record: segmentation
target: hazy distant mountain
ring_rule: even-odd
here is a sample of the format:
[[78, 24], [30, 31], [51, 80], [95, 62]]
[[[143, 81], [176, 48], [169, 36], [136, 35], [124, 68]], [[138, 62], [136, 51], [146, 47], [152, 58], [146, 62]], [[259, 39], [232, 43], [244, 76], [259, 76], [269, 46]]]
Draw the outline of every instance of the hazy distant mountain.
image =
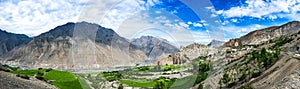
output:
[[221, 46], [226, 42], [217, 40], [213, 40], [206, 46], [219, 47]]
[[150, 36], [142, 36], [142, 37], [135, 39], [134, 39], [130, 42], [135, 45], [143, 51], [144, 51], [149, 58], [158, 59], [166, 57], [169, 55], [173, 55], [174, 54], [178, 51], [180, 50], [176, 47], [170, 44], [167, 40], [160, 38], [158, 38]]
[[24, 43], [28, 42], [28, 41], [32, 39], [27, 36], [22, 34], [16, 34], [7, 32], [0, 29], [0, 56], [8, 52], [17, 46], [19, 46], [23, 44]]
[[68, 23], [64, 25], [55, 28], [34, 38], [29, 42], [27, 44], [14, 49], [2, 57], [5, 59], [2, 62], [10, 64], [26, 66], [33, 68], [44, 67], [50, 67], [60, 69], [93, 69], [106, 68], [118, 66], [124, 66], [135, 65], [143, 62], [147, 57], [144, 52], [139, 49], [135, 46], [131, 44], [125, 38], [121, 37], [111, 29], [105, 28], [98, 25], [85, 22], [81, 22], [77, 23]]

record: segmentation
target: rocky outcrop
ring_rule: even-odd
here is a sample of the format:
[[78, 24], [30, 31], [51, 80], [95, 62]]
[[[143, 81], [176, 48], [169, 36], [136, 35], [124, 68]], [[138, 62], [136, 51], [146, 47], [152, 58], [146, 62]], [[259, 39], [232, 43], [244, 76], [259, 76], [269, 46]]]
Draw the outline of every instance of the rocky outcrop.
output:
[[177, 51], [177, 53], [173, 55], [169, 55], [169, 56], [161, 60], [154, 64], [154, 65], [158, 64], [162, 65], [169, 64], [180, 64], [187, 63], [194, 59], [199, 57], [200, 56], [207, 56], [211, 55], [210, 56], [214, 55], [220, 51], [218, 49], [214, 47], [208, 46], [201, 44], [195, 43], [190, 45], [189, 45], [185, 47], [181, 47], [179, 51], [178, 53]]
[[0, 40], [0, 56], [8, 52], [14, 48], [23, 44], [29, 41], [30, 40], [32, 39], [27, 36], [22, 34], [16, 34], [7, 32], [0, 29], [0, 37], [1, 35]]
[[298, 21], [293, 21], [280, 26], [275, 26], [259, 30], [254, 31], [249, 33], [248, 34], [243, 36], [239, 38], [229, 40], [229, 41], [224, 44], [225, 47], [235, 47], [243, 45], [254, 45], [259, 44], [263, 42], [268, 41], [271, 39], [273, 39], [283, 35], [285, 35], [299, 32], [300, 30], [300, 22]]
[[121, 37], [111, 29], [105, 28], [98, 25], [85, 22], [81, 22], [77, 23], [68, 23], [64, 25], [55, 28], [34, 38], [29, 42], [27, 44], [14, 49], [5, 55], [2, 56], [3, 60], [0, 61], [7, 64], [22, 66], [26, 66], [30, 68], [49, 67], [57, 69], [81, 70], [90, 69], [100, 69], [113, 67], [120, 66], [127, 66], [139, 64], [143, 62], [147, 57], [144, 52], [139, 49], [134, 45], [132, 45], [129, 41], [122, 37]]
[[185, 47], [181, 47], [180, 50], [180, 51], [176, 54], [182, 58], [188, 58], [190, 60], [194, 59], [200, 56], [205, 56], [212, 55], [218, 51], [219, 50], [213, 47], [208, 46], [201, 44], [195, 43], [190, 45], [189, 45]]

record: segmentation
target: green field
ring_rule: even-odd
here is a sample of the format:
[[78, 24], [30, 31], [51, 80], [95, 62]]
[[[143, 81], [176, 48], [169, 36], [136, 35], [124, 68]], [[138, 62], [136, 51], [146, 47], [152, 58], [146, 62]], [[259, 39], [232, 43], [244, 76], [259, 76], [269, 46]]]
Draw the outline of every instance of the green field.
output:
[[129, 86], [136, 87], [151, 88], [155, 86], [156, 84], [156, 82], [154, 81], [138, 80], [120, 80], [120, 82], [119, 80], [120, 84], [125, 84]]
[[82, 87], [80, 83], [78, 78], [73, 74], [69, 72], [64, 71], [52, 70], [51, 71], [47, 73], [43, 76], [46, 80], [50, 80], [54, 82], [50, 83], [62, 89], [82, 89]]
[[33, 76], [37, 74], [40, 70], [20, 70], [16, 71], [11, 71], [11, 73], [24, 75], [29, 76]]
[[133, 80], [125, 79], [119, 80], [120, 85], [121, 84], [125, 84], [132, 87], [137, 87], [148, 88], [163, 89], [167, 89], [171, 87], [176, 80], [177, 79], [168, 79], [164, 77], [162, 77], [152, 80]]
[[11, 73], [20, 75], [25, 76], [32, 76], [39, 77], [41, 79], [45, 79], [42, 81], [46, 81], [61, 89], [90, 89], [89, 85], [86, 83], [84, 79], [77, 78], [74, 74], [66, 71], [62, 71], [50, 69], [41, 69], [37, 70], [31, 69], [33, 70], [17, 70], [11, 71]]

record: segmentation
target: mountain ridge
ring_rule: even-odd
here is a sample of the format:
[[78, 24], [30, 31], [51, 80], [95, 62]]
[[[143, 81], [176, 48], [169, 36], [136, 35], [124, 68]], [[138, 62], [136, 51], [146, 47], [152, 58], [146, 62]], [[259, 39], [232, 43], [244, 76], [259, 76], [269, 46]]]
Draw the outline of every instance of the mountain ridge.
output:
[[51, 30], [33, 38], [31, 41], [26, 44], [14, 49], [8, 53], [2, 56], [3, 59], [1, 61], [8, 64], [29, 66], [27, 67], [31, 68], [48, 67], [59, 69], [93, 69], [106, 68], [118, 66], [122, 66], [135, 65], [138, 63], [142, 63], [147, 58], [140, 49], [137, 49], [137, 47], [129, 42], [125, 38], [121, 37], [111, 29], [104, 28], [99, 25], [86, 22], [78, 22], [76, 23], [68, 23], [57, 27]]
[[23, 44], [31, 40], [31, 38], [23, 34], [18, 34], [7, 32], [3, 30], [0, 29], [0, 37], [1, 35], [0, 42], [0, 56], [8, 52], [14, 48]]
[[292, 21], [290, 22], [289, 22], [279, 26], [274, 26], [258, 30], [253, 31], [248, 33], [249, 34], [244, 35], [239, 38], [230, 39], [230, 40], [223, 45], [223, 47], [235, 47], [245, 45], [249, 45], [258, 44], [268, 40], [276, 38], [282, 35], [293, 34], [291, 33], [296, 33], [300, 27], [300, 22], [298, 21]]

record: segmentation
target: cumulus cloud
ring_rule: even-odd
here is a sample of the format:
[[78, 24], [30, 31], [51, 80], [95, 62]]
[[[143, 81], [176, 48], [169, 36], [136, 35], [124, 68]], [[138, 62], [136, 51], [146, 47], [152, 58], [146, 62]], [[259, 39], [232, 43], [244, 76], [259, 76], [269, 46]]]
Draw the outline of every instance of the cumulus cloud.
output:
[[32, 36], [36, 36], [53, 28], [60, 25], [64, 24], [68, 22], [86, 21], [88, 22], [97, 23], [108, 28], [117, 29], [120, 24], [126, 19], [132, 15], [142, 10], [144, 10], [156, 4], [162, 3], [158, 0], [149, 0], [145, 1], [139, 0], [78, 0], [74, 1], [68, 0], [61, 0], [57, 1], [47, 0], [35, 0], [25, 1], [6, 1], [0, 2], [0, 28], [7, 31], [16, 33], [25, 34]]
[[230, 38], [237, 38], [241, 36], [245, 35], [250, 32], [256, 30], [261, 29], [266, 27], [268, 26], [265, 26], [257, 24], [253, 24], [253, 25], [244, 26], [240, 26], [230, 25], [224, 26], [225, 29], [224, 30], [226, 35]]
[[140, 35], [154, 35], [159, 36], [179, 45], [187, 45], [195, 42], [208, 43], [210, 40], [208, 33], [204, 31], [194, 31], [189, 28], [190, 26], [199, 27], [204, 26], [206, 21], [202, 20], [197, 22], [185, 22], [175, 15], [178, 12], [176, 10], [172, 11], [167, 11], [154, 9], [150, 9], [150, 7], [156, 4], [161, 4], [162, 2], [158, 0], [89, 0], [71, 1], [65, 0], [53, 1], [34, 0], [36, 1], [12, 1], [0, 2], [0, 28], [7, 31], [17, 33], [26, 34], [32, 36], [36, 36], [44, 32], [46, 32], [60, 25], [64, 24], [68, 22], [76, 22], [85, 21], [99, 24], [107, 28], [111, 28], [115, 30], [120, 35], [129, 39], [137, 37]]
[[76, 1], [77, 2], [58, 0], [60, 1], [42, 0], [34, 0], [30, 1], [10, 1], [0, 2], [0, 25], [1, 29], [6, 30], [10, 32], [26, 34], [31, 36], [35, 36], [41, 34], [39, 33], [45, 32], [59, 25], [63, 24], [67, 22], [72, 22], [76, 21], [77, 14], [79, 14], [80, 10], [85, 2], [84, 0]]
[[122, 23], [120, 27], [116, 30], [120, 35], [125, 37], [129, 39], [136, 38], [137, 38], [143, 35], [160, 36], [158, 37], [164, 38], [171, 42], [179, 47], [181, 45], [187, 45], [196, 42], [204, 43], [208, 43], [210, 40], [210, 38], [207, 32], [203, 31], [195, 31], [191, 30], [188, 26], [194, 24], [196, 22], [191, 22], [191, 21], [186, 23], [181, 20], [180, 18], [173, 14], [169, 12], [165, 11], [159, 11], [164, 14], [162, 15], [164, 16], [158, 15], [159, 16], [152, 18], [154, 17], [139, 15], [147, 13], [147, 15], [151, 15], [151, 13], [155, 13], [157, 11], [149, 11], [147, 12], [141, 12], [134, 15], [129, 18]]
[[222, 15], [226, 18], [239, 17], [248, 16], [258, 18], [266, 17], [267, 18], [275, 19], [278, 17], [274, 16], [274, 14], [283, 13], [292, 15], [296, 15], [300, 10], [300, 0], [266, 0], [268, 1], [260, 0], [249, 0], [245, 1], [246, 5], [233, 7], [227, 10], [222, 10], [216, 11], [217, 13]]

